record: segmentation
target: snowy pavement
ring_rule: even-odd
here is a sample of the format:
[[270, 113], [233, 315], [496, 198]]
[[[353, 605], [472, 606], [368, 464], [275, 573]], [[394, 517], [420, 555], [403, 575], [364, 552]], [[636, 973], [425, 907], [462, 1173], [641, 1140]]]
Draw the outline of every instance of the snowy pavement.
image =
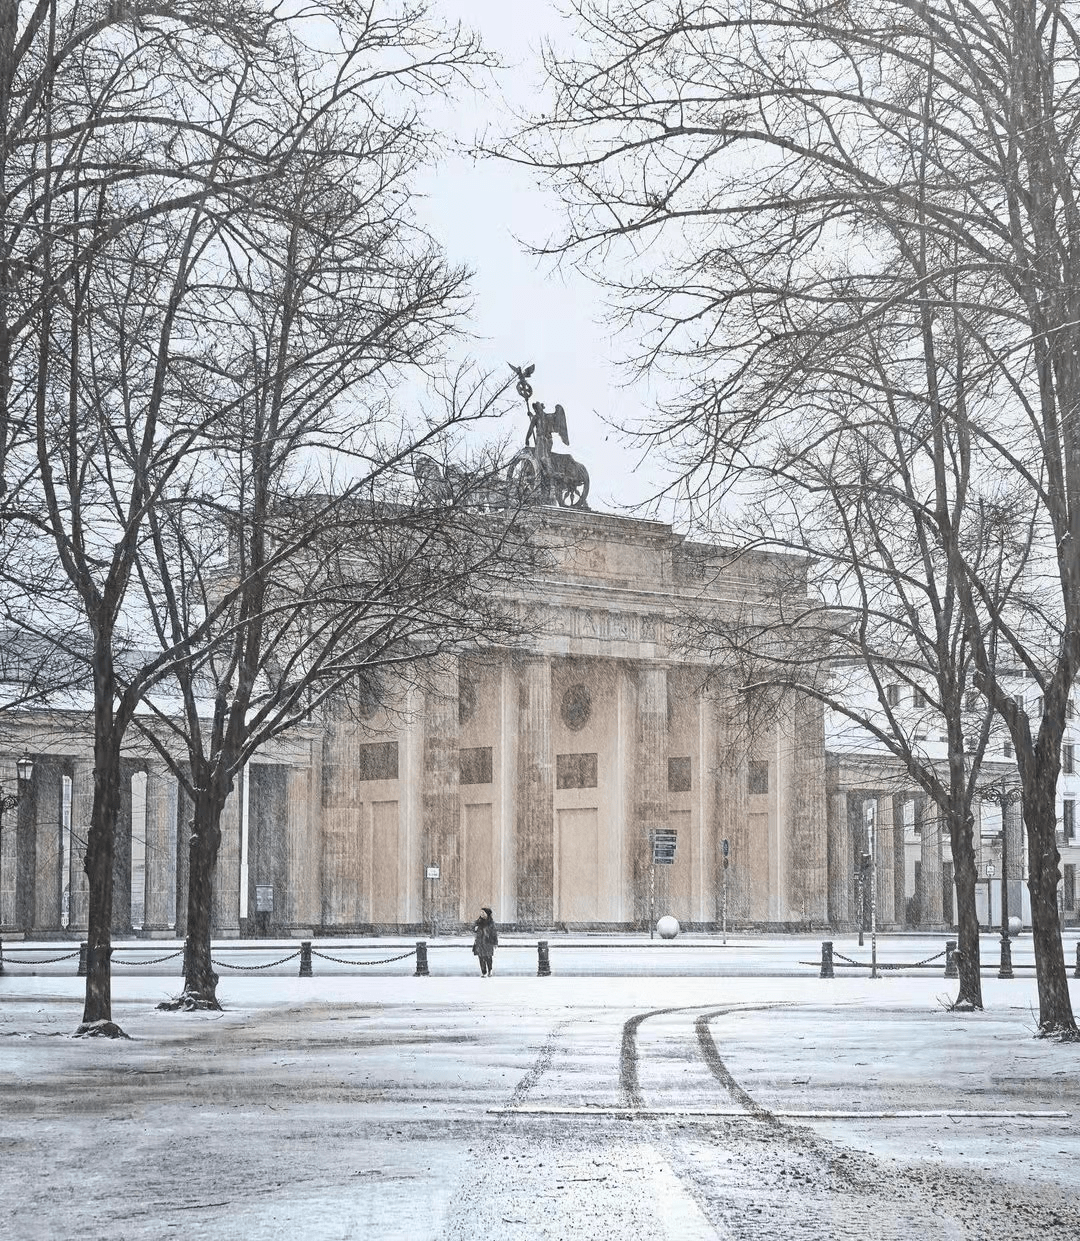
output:
[[[816, 955], [804, 939], [742, 951], [776, 967], [774, 976], [658, 974], [659, 962], [691, 970], [680, 957], [641, 947], [623, 958], [626, 976], [570, 976], [553, 944], [551, 978], [502, 970], [489, 980], [472, 975], [340, 974], [222, 976], [223, 1014], [158, 1014], [153, 1004], [176, 990], [174, 977], [116, 974], [113, 1011], [131, 1041], [71, 1039], [81, 1009], [82, 979], [11, 968], [0, 981], [0, 1165], [8, 1217], [0, 1232], [13, 1239], [298, 1238], [302, 1241], [569, 1238], [692, 1241], [702, 1238], [1076, 1238], [1080, 1216], [1080, 1047], [1034, 1040], [1034, 980], [984, 978], [985, 1013], [961, 1017], [943, 1007], [957, 985], [934, 974], [826, 979], [788, 965]], [[886, 953], [907, 960], [916, 944], [889, 944]]]

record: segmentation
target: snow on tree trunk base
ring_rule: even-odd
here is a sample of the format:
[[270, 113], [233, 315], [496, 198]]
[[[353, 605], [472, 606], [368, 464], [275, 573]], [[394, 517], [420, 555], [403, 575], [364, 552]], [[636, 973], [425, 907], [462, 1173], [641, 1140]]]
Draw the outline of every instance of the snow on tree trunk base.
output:
[[1080, 1043], [1080, 1031], [1075, 1024], [1057, 1023], [1048, 1022], [1040, 1026], [1035, 1037], [1063, 1043]]
[[186, 989], [180, 995], [174, 999], [163, 1001], [157, 1005], [157, 1011], [182, 1012], [211, 1011], [223, 1011], [214, 991], [206, 992], [199, 989]]
[[130, 1037], [116, 1024], [110, 1020], [99, 1020], [94, 1022], [84, 1023], [77, 1028], [74, 1037], [104, 1037], [118, 1039], [126, 1039]]

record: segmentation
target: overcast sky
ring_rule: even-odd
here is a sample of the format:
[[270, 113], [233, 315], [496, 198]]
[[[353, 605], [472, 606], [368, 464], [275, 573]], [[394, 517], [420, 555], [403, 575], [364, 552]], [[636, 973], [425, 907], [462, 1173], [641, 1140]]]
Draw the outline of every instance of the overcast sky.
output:
[[[516, 238], [540, 243], [561, 230], [560, 202], [539, 187], [530, 172], [499, 161], [478, 161], [455, 153], [422, 183], [427, 199], [419, 206], [422, 219], [446, 247], [450, 260], [467, 264], [475, 273], [474, 357], [484, 369], [503, 369], [508, 361], [536, 363], [535, 397], [551, 408], [558, 402], [566, 407], [571, 453], [587, 467], [591, 478], [590, 507], [609, 511], [644, 500], [656, 485], [660, 472], [652, 463], [640, 464], [640, 450], [625, 445], [604, 419], [634, 417], [646, 409], [647, 395], [641, 388], [626, 389], [624, 373], [617, 366], [622, 347], [602, 322], [604, 304], [596, 287], [566, 264], [561, 271], [530, 256]], [[565, 41], [568, 30], [553, 0], [433, 0], [445, 16], [471, 25], [505, 64], [498, 81], [512, 105], [525, 109], [535, 100], [542, 76], [538, 48], [544, 37]], [[490, 90], [461, 101], [451, 121], [461, 142], [468, 142], [477, 130], [511, 124], [509, 117], [500, 112]], [[524, 436], [524, 414], [512, 428], [515, 436]]]

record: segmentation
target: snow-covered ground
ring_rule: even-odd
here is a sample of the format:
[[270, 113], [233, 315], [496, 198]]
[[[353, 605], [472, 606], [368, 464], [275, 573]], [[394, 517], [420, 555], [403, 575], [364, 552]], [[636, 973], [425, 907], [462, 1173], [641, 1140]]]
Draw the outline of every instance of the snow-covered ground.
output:
[[[957, 986], [934, 971], [822, 979], [798, 961], [817, 959], [814, 940], [748, 941], [713, 952], [687, 945], [568, 948], [552, 938], [552, 977], [535, 977], [535, 948], [500, 949], [494, 979], [480, 979], [462, 943], [431, 951], [433, 977], [412, 977], [408, 961], [361, 971], [316, 958], [314, 978], [297, 978], [295, 959], [271, 975], [222, 973], [223, 1014], [158, 1014], [153, 1005], [176, 990], [176, 977], [116, 971], [113, 1012], [131, 1041], [74, 1040], [83, 984], [63, 962], [31, 973], [14, 964], [0, 981], [0, 1171], [5, 1189], [4, 1237], [354, 1239], [702, 1238], [1075, 1238], [1080, 1218], [1080, 1047], [1033, 1039], [1035, 994], [1030, 972], [1010, 982], [984, 977], [985, 1013], [961, 1017], [943, 1007]], [[884, 941], [882, 959], [910, 960], [941, 941]], [[374, 959], [388, 944], [366, 942], [341, 954]], [[864, 959], [870, 951], [843, 940], [837, 950]]]

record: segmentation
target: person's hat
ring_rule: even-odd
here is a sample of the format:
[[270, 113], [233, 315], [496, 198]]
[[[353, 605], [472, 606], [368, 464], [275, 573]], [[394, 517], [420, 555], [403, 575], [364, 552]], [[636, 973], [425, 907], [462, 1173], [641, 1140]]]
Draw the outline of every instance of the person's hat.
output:
[[493, 916], [491, 907], [481, 907], [483, 912], [487, 914], [490, 918]]

